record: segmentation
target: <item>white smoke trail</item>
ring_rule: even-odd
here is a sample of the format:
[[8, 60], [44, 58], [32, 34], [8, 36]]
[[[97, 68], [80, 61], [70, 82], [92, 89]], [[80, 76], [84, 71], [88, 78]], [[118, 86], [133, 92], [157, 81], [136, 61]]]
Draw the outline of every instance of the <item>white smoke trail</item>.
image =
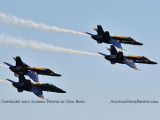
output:
[[0, 64], [1, 67], [5, 67], [8, 68], [8, 66], [6, 65]]
[[0, 82], [11, 84], [13, 84], [11, 82], [2, 80], [0, 78]]
[[34, 21], [30, 20], [25, 20], [21, 18], [19, 18], [15, 16], [8, 15], [3, 13], [0, 13], [0, 22], [1, 22], [11, 25], [20, 27], [24, 27], [36, 29], [47, 31], [56, 32], [68, 33], [70, 34], [83, 35], [88, 36], [88, 35], [84, 33], [78, 32], [71, 30], [62, 29], [54, 26], [51, 26], [40, 23], [35, 23]]
[[99, 54], [91, 53], [85, 51], [81, 51], [69, 49], [59, 47], [51, 45], [52, 44], [47, 44], [40, 42], [31, 41], [31, 40], [29, 41], [23, 40], [19, 38], [18, 40], [18, 38], [14, 38], [10, 36], [6, 35], [0, 35], [0, 45], [13, 46], [17, 46], [25, 48], [30, 48], [35, 50], [39, 50], [49, 52], [58, 52], [62, 53], [75, 54], [87, 55], [94, 56], [100, 56]]

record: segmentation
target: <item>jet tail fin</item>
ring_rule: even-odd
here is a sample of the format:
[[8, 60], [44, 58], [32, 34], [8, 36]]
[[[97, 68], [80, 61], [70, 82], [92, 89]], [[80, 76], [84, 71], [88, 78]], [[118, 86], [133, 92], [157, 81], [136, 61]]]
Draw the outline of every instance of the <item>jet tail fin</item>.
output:
[[105, 31], [103, 37], [109, 39], [110, 37], [110, 35], [108, 31]]
[[123, 51], [122, 53], [121, 51], [119, 52], [118, 53], [116, 57], [116, 61], [123, 61], [124, 59]]
[[[25, 63], [22, 61], [23, 64], [27, 65], [27, 67], [31, 67]], [[13, 58], [16, 62], [16, 57], [14, 57]]]
[[110, 48], [106, 48], [111, 52], [111, 55], [117, 55], [117, 51], [115, 47], [114, 48], [114, 44], [113, 46], [112, 44]]
[[22, 66], [23, 64], [22, 60], [21, 60], [20, 56], [18, 56], [14, 59], [16, 59], [16, 66]]
[[21, 83], [25, 83], [26, 80], [23, 74], [19, 74], [19, 82]]
[[104, 31], [101, 25], [97, 25], [97, 31], [98, 35], [103, 35], [104, 33]]

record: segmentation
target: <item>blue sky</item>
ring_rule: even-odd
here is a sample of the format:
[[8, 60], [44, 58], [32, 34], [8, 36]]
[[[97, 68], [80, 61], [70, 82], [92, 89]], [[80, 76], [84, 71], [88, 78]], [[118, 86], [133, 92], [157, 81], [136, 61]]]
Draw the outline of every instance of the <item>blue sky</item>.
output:
[[[131, 69], [125, 65], [118, 64], [114, 66], [112, 65], [102, 57], [79, 55], [72, 55], [60, 53], [37, 51], [25, 48], [5, 46], [1, 45], [0, 50], [1, 57], [0, 62], [5, 61], [14, 64], [12, 57], [20, 55], [23, 61], [32, 66], [49, 68], [63, 75], [60, 77], [39, 76], [41, 83], [52, 83], [66, 91], [68, 93], [64, 94], [50, 93], [44, 92], [44, 97], [53, 100], [85, 100], [85, 104], [6, 104], [0, 103], [0, 107], [1, 119], [19, 119], [23, 118], [23, 120], [34, 119], [42, 120], [43, 119], [70, 120], [84, 120], [88, 119], [97, 120], [97, 119], [104, 120], [108, 119], [111, 120], [141, 120], [143, 119], [148, 120], [152, 119], [159, 120], [160, 118], [159, 112], [160, 108], [160, 104], [111, 104], [110, 100], [138, 100], [159, 100], [160, 97], [159, 64], [155, 65], [150, 65], [136, 64], [137, 67], [143, 71], [138, 71]], [[129, 36], [143, 43], [143, 46], [121, 45], [128, 51], [124, 51], [124, 55], [135, 55], [146, 56], [159, 63], [160, 58], [159, 53], [160, 35], [159, 37], [160, 27], [159, 6], [160, 2], [157, 0], [148, 1], [144, 0], [114, 0], [110, 1], [106, 0], [76, 0], [44, 0], [46, 1], [30, 0], [25, 1], [19, 0], [12, 1], [8, 0], [0, 0], [0, 12], [19, 17], [28, 20], [32, 20], [36, 22], [80, 32], [87, 32], [96, 33], [93, 29], [97, 24], [101, 24], [105, 30], [109, 30], [111, 35], [116, 35]], [[105, 48], [110, 46], [106, 44], [99, 45], [88, 36], [84, 36], [54, 32], [49, 32], [38, 30], [16, 27], [0, 23], [0, 32], [5, 34], [23, 38], [27, 40], [32, 40], [66, 48], [69, 48], [82, 51], [87, 51], [92, 53], [101, 52], [108, 54], [110, 53]], [[29, 92], [18, 93], [16, 89], [9, 84], [1, 83], [0, 86], [0, 100], [40, 100], [35, 95]], [[12, 72], [5, 68], [1, 67], [0, 70], [1, 75], [0, 79], [10, 78], [17, 81]]]

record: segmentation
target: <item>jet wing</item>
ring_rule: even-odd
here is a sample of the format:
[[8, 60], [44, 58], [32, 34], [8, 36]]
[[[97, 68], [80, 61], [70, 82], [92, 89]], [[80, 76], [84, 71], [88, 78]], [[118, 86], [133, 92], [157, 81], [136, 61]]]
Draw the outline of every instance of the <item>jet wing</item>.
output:
[[31, 90], [35, 95], [42, 99], [45, 99], [43, 96], [42, 90], [40, 88], [36, 87], [32, 87]]
[[122, 50], [124, 50], [121, 45], [121, 43], [116, 40], [112, 39], [111, 40], [110, 38], [109, 43], [112, 44], [118, 48]]
[[36, 72], [32, 71], [28, 71], [27, 75], [31, 78], [34, 82], [39, 83], [38, 74]]
[[5, 64], [10, 67], [14, 65], [12, 65], [6, 62], [2, 62]]
[[125, 58], [123, 62], [130, 67], [136, 70], [140, 70], [138, 69], [137, 69], [134, 62], [133, 61], [133, 60], [126, 59]]

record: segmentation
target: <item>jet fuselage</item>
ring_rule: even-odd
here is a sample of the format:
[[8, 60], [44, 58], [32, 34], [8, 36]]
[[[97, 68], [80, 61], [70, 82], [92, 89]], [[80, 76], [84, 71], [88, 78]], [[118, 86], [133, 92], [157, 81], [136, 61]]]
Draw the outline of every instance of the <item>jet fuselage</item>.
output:
[[109, 41], [110, 40], [116, 40], [121, 43], [126, 44], [139, 45], [143, 45], [143, 44], [137, 41], [130, 37], [116, 36], [110, 36], [109, 38], [102, 35], [91, 35], [91, 39], [92, 38], [97, 41], [100, 41], [104, 43], [111, 44]]
[[[149, 64], [158, 64], [152, 60], [151, 60], [146, 57], [142, 56], [124, 56], [124, 60], [125, 58], [128, 59], [133, 60], [134, 63], [138, 63]], [[119, 63], [124, 64], [123, 60], [116, 59], [116, 55], [106, 55], [105, 58], [106, 59], [110, 61], [116, 61], [114, 62]]]
[[22, 92], [23, 90], [31, 92], [31, 90], [32, 88], [40, 90], [39, 89], [42, 91], [54, 92], [61, 93], [66, 93], [66, 92], [59, 88], [51, 84], [37, 84], [31, 83], [31, 81], [30, 80], [26, 80], [25, 83], [16, 82], [12, 84], [15, 88], [20, 89]]

